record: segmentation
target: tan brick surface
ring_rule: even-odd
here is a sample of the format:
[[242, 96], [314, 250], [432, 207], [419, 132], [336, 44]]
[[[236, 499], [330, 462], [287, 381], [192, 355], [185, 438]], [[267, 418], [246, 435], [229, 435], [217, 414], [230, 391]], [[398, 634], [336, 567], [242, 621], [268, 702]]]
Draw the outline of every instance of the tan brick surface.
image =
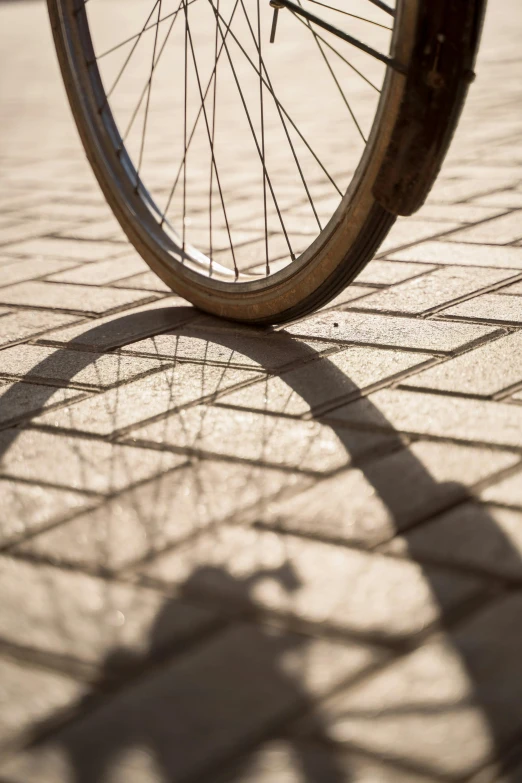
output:
[[[131, 247], [95, 183], [71, 119], [53, 50], [45, 3], [0, 3], [0, 147], [0, 781], [16, 783], [520, 783], [522, 749], [521, 636], [522, 542], [522, 292], [521, 13], [518, 0], [491, 1], [474, 83], [446, 163], [427, 203], [411, 218], [399, 218], [375, 257], [351, 285], [317, 313], [287, 325], [257, 329], [206, 316], [168, 289]], [[264, 218], [244, 143], [251, 132], [234, 111], [235, 81], [218, 83], [217, 156], [227, 147], [235, 165], [221, 168], [240, 267], [264, 273]], [[318, 98], [298, 105], [295, 120], [309, 139], [321, 137], [327, 167], [337, 179], [347, 175], [346, 141], [354, 129], [336, 109], [337, 95], [317, 94], [315, 64], [298, 58], [291, 13], [281, 11], [276, 45], [264, 47], [273, 75], [298, 77], [295, 86]], [[288, 164], [286, 140], [269, 148], [268, 161], [294, 250], [305, 248], [316, 233], [316, 221]], [[159, 68], [150, 94], [152, 114], [142, 176], [153, 189], [171, 176], [183, 107], [157, 123], [163, 95]], [[202, 250], [208, 243], [208, 150], [195, 135], [187, 166], [205, 185], [188, 193], [187, 234]], [[88, 4], [87, 14], [107, 14], [106, 34], [148, 27], [142, 44], [161, 46], [166, 25], [144, 20], [142, 2]], [[216, 190], [212, 247], [217, 261], [230, 262], [227, 231]], [[340, 201], [314, 175], [319, 219], [328, 221]], [[283, 267], [287, 245], [276, 219], [269, 242], [273, 272]], [[366, 105], [354, 72], [327, 50], [340, 79], [345, 68], [354, 107]], [[351, 0], [347, 12], [382, 21], [382, 11], [366, 0]], [[370, 41], [380, 30], [350, 16], [345, 29]], [[168, 70], [167, 94], [183, 69], [183, 45]], [[143, 123], [143, 105], [126, 142], [133, 158]], [[249, 102], [255, 107], [260, 83], [239, 72]], [[266, 129], [281, 123], [265, 90]], [[172, 215], [184, 212], [181, 186], [172, 203]], [[353, 48], [353, 65], [364, 69], [367, 55]], [[158, 12], [168, 14], [171, 0], [162, 0]], [[132, 41], [115, 56], [123, 63]]]

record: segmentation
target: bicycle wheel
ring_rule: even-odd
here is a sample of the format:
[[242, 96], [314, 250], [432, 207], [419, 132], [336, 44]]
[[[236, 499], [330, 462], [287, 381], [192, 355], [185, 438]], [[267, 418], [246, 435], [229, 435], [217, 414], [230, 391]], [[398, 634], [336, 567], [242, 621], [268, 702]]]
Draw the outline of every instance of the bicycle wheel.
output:
[[457, 6], [448, 0], [271, 0], [172, 0], [48, 0], [56, 47], [70, 103], [88, 157], [107, 200], [127, 236], [146, 262], [173, 290], [203, 310], [231, 319], [270, 324], [297, 318], [325, 304], [357, 275], [373, 255], [398, 214], [410, 214], [422, 203], [438, 171], [458, 117], [472, 71], [483, 11], [483, 0], [464, 0]]

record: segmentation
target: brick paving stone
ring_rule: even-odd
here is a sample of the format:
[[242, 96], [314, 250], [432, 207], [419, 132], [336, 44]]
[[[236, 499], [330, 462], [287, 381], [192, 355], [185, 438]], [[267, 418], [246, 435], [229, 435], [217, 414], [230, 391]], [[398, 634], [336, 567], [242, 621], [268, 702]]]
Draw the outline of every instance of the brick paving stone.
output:
[[[10, 244], [9, 252], [18, 255], [36, 257], [51, 257], [57, 259], [64, 259], [90, 262], [101, 260], [105, 260], [111, 256], [123, 255], [124, 250], [121, 246], [105, 242], [80, 242], [49, 237], [42, 237], [35, 239], [31, 239], [21, 242]], [[64, 222], [61, 227], [65, 227]]]
[[119, 354], [105, 354], [82, 351], [76, 351], [46, 346], [27, 344], [6, 349], [0, 352], [0, 376], [19, 376], [27, 380], [35, 380], [54, 381], [58, 384], [66, 385], [70, 383], [96, 389], [105, 388], [128, 381], [141, 375], [156, 371], [163, 366], [167, 366], [167, 361]]
[[0, 287], [2, 287], [44, 276], [60, 270], [66, 269], [72, 266], [70, 262], [51, 259], [42, 259], [31, 260], [14, 259], [11, 263], [0, 267]]
[[391, 260], [437, 264], [445, 264], [462, 266], [501, 268], [522, 270], [522, 249], [515, 247], [489, 246], [478, 246], [463, 243], [439, 241], [437, 242], [424, 242], [407, 249], [390, 254]]
[[[41, 218], [28, 223], [24, 220], [3, 228], [0, 233], [0, 247], [11, 253], [11, 248], [30, 241], [34, 241], [33, 249], [37, 247], [41, 241], [47, 239], [46, 235], [64, 228], [67, 222], [63, 220]], [[40, 255], [36, 249], [30, 256], [39, 257]]]
[[[379, 656], [373, 649], [361, 644], [341, 644], [244, 624], [231, 628], [198, 648], [190, 655], [176, 659], [111, 699], [94, 712], [68, 727], [32, 752], [28, 750], [0, 766], [0, 774], [12, 783], [49, 783], [64, 779], [63, 751], [68, 749], [82, 767], [82, 773], [88, 781], [105, 779], [104, 759], [112, 768], [115, 760], [112, 755], [116, 738], [120, 736], [127, 752], [118, 754], [117, 774], [120, 779], [148, 783], [175, 770], [179, 780], [198, 775], [266, 733], [273, 724], [309, 700], [346, 679], [351, 679], [375, 664]], [[173, 704], [177, 706], [184, 720], [171, 721]], [[134, 742], [144, 748], [145, 752], [134, 752]], [[202, 754], [202, 736], [205, 750]]]
[[488, 334], [494, 333], [493, 327], [411, 319], [386, 315], [344, 312], [325, 312], [314, 316], [285, 328], [285, 333], [302, 337], [314, 337], [348, 343], [364, 343], [439, 352], [449, 352], [470, 344]]
[[[140, 659], [186, 641], [216, 622], [217, 612], [212, 607], [194, 603], [180, 596], [170, 599], [160, 592], [149, 588], [102, 579], [74, 571], [3, 556], [0, 560], [0, 581], [4, 603], [0, 619], [0, 631], [3, 642], [27, 651], [28, 657], [45, 659], [56, 667], [69, 661], [69, 673], [92, 675], [95, 670], [103, 671], [105, 676], [120, 677], [136, 666]], [[119, 661], [115, 651], [124, 651], [128, 656], [126, 660], [121, 656]]]
[[410, 281], [405, 282], [384, 291], [380, 291], [357, 302], [353, 305], [357, 308], [396, 313], [423, 313], [456, 299], [476, 293], [482, 289], [498, 283], [504, 280], [509, 280], [512, 275], [503, 270], [485, 269], [470, 269], [454, 267], [446, 267]]
[[94, 440], [62, 436], [35, 430], [10, 429], [0, 433], [0, 473], [7, 476], [101, 493], [107, 493], [123, 489], [137, 482], [153, 477], [182, 464], [185, 460], [182, 456], [148, 449], [138, 449]]
[[411, 353], [355, 346], [317, 361], [306, 366], [283, 373], [281, 376], [264, 379], [255, 384], [236, 391], [229, 392], [220, 399], [219, 404], [292, 415], [300, 415], [311, 411], [342, 398], [360, 396], [364, 391], [372, 386], [393, 378], [399, 374], [424, 364], [431, 359], [430, 354]]
[[450, 241], [505, 245], [516, 241], [522, 238], [522, 209], [500, 217], [483, 222], [460, 230], [446, 238]]
[[444, 316], [457, 317], [470, 320], [480, 320], [517, 325], [522, 324], [522, 304], [517, 297], [509, 296], [505, 296], [501, 294], [486, 294], [458, 304], [443, 311]]
[[107, 285], [119, 280], [125, 275], [131, 275], [135, 272], [141, 272], [146, 263], [135, 253], [127, 256], [84, 264], [69, 270], [50, 275], [47, 279], [53, 282], [82, 284], [100, 286]]
[[[255, 584], [250, 595], [255, 604], [267, 611], [294, 617], [306, 623], [324, 625], [339, 632], [363, 634], [380, 641], [393, 643], [418, 632], [438, 619], [445, 612], [465, 602], [482, 590], [482, 583], [472, 577], [456, 575], [442, 570], [423, 569], [415, 563], [273, 532], [256, 530], [238, 526], [222, 526], [169, 551], [141, 569], [144, 574], [168, 585], [176, 585], [184, 582], [194, 570], [201, 569], [200, 589], [229, 602], [242, 604], [245, 600], [241, 583], [266, 569], [291, 567], [298, 585], [290, 592], [268, 579]], [[441, 596], [439, 604], [431, 596], [433, 589]], [[220, 583], [219, 574], [223, 571], [230, 577]], [[401, 613], [395, 611], [397, 605], [401, 605]]]
[[375, 292], [375, 287], [356, 285], [349, 286], [321, 309], [342, 309], [343, 305], [347, 304], [355, 300], [358, 300], [362, 297]]
[[[464, 779], [493, 758], [500, 750], [522, 730], [522, 680], [519, 675], [522, 646], [522, 628], [519, 619], [522, 608], [522, 597], [518, 594], [503, 598], [473, 617], [443, 640], [430, 642], [386, 668], [373, 677], [323, 703], [323, 714], [327, 735], [337, 743], [359, 748], [365, 752], [454, 779]], [[298, 728], [302, 736], [314, 733], [313, 720], [308, 727], [304, 721]]]
[[305, 363], [336, 347], [334, 343], [329, 343], [292, 339], [277, 333], [268, 336], [257, 334], [252, 330], [250, 333], [240, 332], [228, 335], [223, 330], [207, 329], [200, 331], [192, 329], [190, 323], [172, 332], [157, 335], [128, 345], [120, 352], [127, 354], [143, 354], [156, 357], [196, 361], [231, 366], [255, 367], [269, 371], [274, 371], [288, 365]]
[[224, 456], [241, 460], [258, 461], [264, 464], [308, 471], [327, 472], [346, 465], [373, 450], [390, 446], [396, 439], [344, 429], [336, 434], [331, 428], [314, 421], [302, 421], [276, 416], [267, 417], [259, 413], [206, 406], [196, 406], [159, 421], [133, 430], [128, 437], [130, 442], [148, 442], [168, 448], [189, 449], [203, 454]]
[[502, 295], [522, 295], [522, 281], [509, 285], [507, 285], [499, 290]]
[[27, 739], [34, 724], [44, 722], [81, 698], [87, 689], [85, 685], [64, 674], [53, 672], [22, 662], [0, 658], [0, 678], [2, 685], [0, 692], [0, 749], [5, 753], [10, 746]]
[[269, 502], [261, 509], [252, 509], [252, 520], [266, 527], [311, 535], [323, 540], [342, 541], [361, 546], [372, 547], [392, 537], [399, 531], [467, 497], [474, 484], [518, 462], [519, 457], [512, 454], [441, 443], [417, 442], [406, 449], [370, 461], [363, 470], [353, 469], [316, 483], [298, 494]]
[[262, 514], [269, 499], [283, 491], [287, 492], [309, 483], [306, 479], [280, 471], [222, 462], [201, 461], [128, 490], [93, 510], [21, 544], [19, 551], [26, 552], [56, 563], [63, 563], [114, 570], [147, 558], [211, 525], [231, 517], [241, 522], [252, 514], [251, 508]]
[[61, 230], [53, 233], [53, 237], [62, 239], [71, 240], [89, 241], [119, 243], [117, 244], [128, 245], [128, 240], [114, 217], [105, 220], [98, 220], [87, 223], [80, 223], [68, 225]]
[[517, 183], [516, 177], [510, 177], [507, 170], [505, 168], [503, 175], [493, 181], [490, 179], [490, 175], [475, 179], [471, 175], [469, 171], [465, 177], [459, 178], [452, 178], [440, 177], [435, 184], [430, 194], [430, 203], [437, 203], [450, 204], [460, 202], [486, 194], [491, 190], [511, 187]]
[[437, 236], [446, 232], [451, 231], [460, 227], [460, 223], [455, 221], [423, 221], [419, 219], [412, 221], [399, 219], [395, 224], [387, 237], [385, 238], [380, 247], [378, 253], [383, 254], [401, 246], [411, 244]]
[[[419, 211], [410, 218], [415, 220], [450, 221], [456, 221], [463, 224], [474, 223], [481, 220], [497, 217], [505, 211], [502, 204], [500, 202], [497, 208], [495, 200], [492, 206], [488, 204], [482, 205], [481, 197], [471, 203], [446, 204], [437, 204], [429, 202], [423, 205]], [[483, 199], [494, 198], [494, 196], [487, 196]]]
[[99, 314], [120, 308], [144, 302], [154, 297], [154, 293], [148, 293], [97, 286], [85, 286], [32, 281], [28, 281], [0, 289], [0, 302], [3, 304], [42, 308], [54, 310], [64, 310], [85, 313]]
[[305, 780], [319, 783], [340, 783], [346, 781], [352, 783], [435, 783], [435, 779], [424, 775], [388, 765], [375, 759], [365, 757], [353, 751], [343, 752], [333, 746], [325, 746], [321, 743], [303, 741], [294, 737], [273, 741], [247, 756], [242, 757], [222, 776], [205, 778], [205, 781], [219, 783], [232, 783], [240, 780], [244, 783], [301, 783]]
[[360, 272], [356, 279], [357, 283], [382, 286], [399, 283], [430, 271], [437, 267], [428, 265], [415, 263], [374, 259]]
[[40, 335], [57, 327], [66, 325], [77, 321], [78, 317], [55, 312], [43, 311], [20, 310], [18, 311], [4, 311], [7, 313], [2, 319], [0, 326], [0, 347], [9, 344], [23, 341]]
[[522, 207], [522, 192], [514, 190], [508, 190], [504, 191], [493, 193], [486, 196], [482, 196], [472, 201], [473, 204], [489, 206], [509, 207], [513, 208]]
[[2, 499], [2, 517], [0, 521], [0, 546], [4, 546], [40, 528], [95, 504], [96, 500], [91, 496], [82, 493], [47, 487], [43, 487], [23, 482], [5, 479], [0, 479], [0, 495]]
[[177, 408], [221, 393], [229, 388], [259, 377], [257, 372], [245, 369], [209, 366], [198, 364], [179, 363], [174, 366], [165, 366], [158, 372], [91, 397], [78, 406], [64, 408], [62, 413], [49, 418], [39, 418], [39, 423], [46, 425], [93, 434], [110, 435], [124, 428], [139, 424], [153, 417], [168, 413]]
[[522, 364], [519, 359], [522, 352], [522, 332], [519, 331], [480, 346], [470, 351], [409, 377], [401, 383], [401, 387], [433, 389], [441, 392], [490, 396], [522, 381]]
[[327, 414], [325, 418], [333, 422], [363, 424], [423, 435], [428, 435], [522, 449], [522, 408], [511, 404], [471, 399], [453, 398], [449, 404], [443, 395], [383, 389], [365, 398], [343, 406]]
[[504, 503], [510, 505], [517, 506], [522, 508], [522, 475], [519, 470], [518, 472], [501, 480], [497, 483], [493, 484], [482, 490], [480, 497], [485, 501]]
[[152, 271], [147, 271], [123, 279], [119, 279], [115, 284], [115, 287], [122, 288], [127, 288], [145, 290], [150, 290], [164, 292], [170, 292], [170, 288]]
[[520, 583], [522, 579], [522, 512], [516, 510], [486, 506], [473, 502], [467, 502], [438, 516], [401, 538], [394, 541], [389, 545], [388, 550], [397, 553], [405, 553], [417, 561], [468, 568], [474, 571]]
[[268, 783], [275, 780], [281, 783], [300, 783], [304, 780], [317, 781], [324, 783], [393, 783], [435, 783], [436, 779], [417, 771], [406, 770], [399, 765], [395, 766], [382, 759], [368, 757], [351, 748], [347, 751], [329, 743], [292, 736], [271, 741], [248, 756], [242, 757], [224, 776], [217, 779], [220, 783], [229, 783], [239, 780], [249, 783]]
[[147, 305], [134, 308], [128, 312], [114, 314], [106, 317], [82, 323], [72, 327], [55, 331], [45, 337], [45, 341], [57, 344], [72, 343], [76, 345], [96, 350], [108, 350], [130, 344], [153, 334], [172, 329], [179, 324], [196, 318], [196, 311], [188, 307], [176, 306], [183, 301], [173, 297], [153, 302]]
[[83, 393], [77, 390], [64, 388], [50, 387], [45, 385], [22, 382], [9, 382], [0, 380], [0, 425], [4, 426], [30, 417], [47, 408], [57, 406], [67, 401], [81, 398]]

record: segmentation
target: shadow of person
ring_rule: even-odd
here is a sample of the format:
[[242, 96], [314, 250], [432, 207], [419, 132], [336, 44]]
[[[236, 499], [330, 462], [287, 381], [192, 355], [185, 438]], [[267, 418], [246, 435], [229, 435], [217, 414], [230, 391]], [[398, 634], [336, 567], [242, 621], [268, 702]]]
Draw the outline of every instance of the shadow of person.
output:
[[[406, 533], [442, 511], [468, 508], [467, 530], [474, 531], [473, 546], [463, 553], [459, 516], [439, 534], [448, 538], [445, 556], [428, 550], [420, 537], [410, 537], [407, 557], [420, 565], [437, 609], [437, 625], [466, 679], [465, 693], [456, 692], [447, 705], [448, 720], [461, 709], [471, 709], [480, 718], [481, 738], [469, 759], [454, 742], [447, 770], [450, 777], [464, 779], [482, 765], [497, 760], [497, 773], [508, 750], [519, 750], [522, 731], [522, 680], [519, 663], [522, 653], [521, 597], [496, 593], [486, 623], [479, 620], [473, 625], [476, 609], [488, 608], [487, 591], [478, 604], [470, 604], [471, 627], [455, 626], [452, 595], [455, 582], [445, 575], [451, 572], [428, 567], [439, 560], [479, 578], [480, 585], [493, 576], [493, 586], [519, 584], [522, 578], [522, 562], [516, 544], [482, 504], [470, 503], [467, 488], [454, 481], [437, 483], [411, 447], [404, 446], [393, 426], [368, 398], [348, 424], [331, 416], [324, 420], [333, 431], [350, 458], [362, 432], [385, 432], [395, 437], [398, 459], [379, 460], [375, 454], [356, 463], [386, 509], [394, 531]], [[154, 748], [156, 776], [169, 782], [184, 778], [183, 757], [202, 763], [212, 755], [208, 744], [220, 722], [220, 710], [226, 710], [233, 695], [239, 699], [239, 711], [258, 709], [260, 694], [255, 690], [250, 703], [241, 701], [244, 682], [224, 677], [216, 661], [224, 653], [211, 644], [205, 646], [204, 677], [197, 682], [186, 673], [183, 688], [162, 678], [150, 687], [160, 702], [147, 701], [148, 711], [126, 701], [126, 691], [120, 695], [120, 709], [110, 713], [102, 706], [97, 713], [104, 729], [96, 732], [96, 747], [81, 729], [82, 719], [47, 740], [61, 743], [73, 766], [77, 783], [102, 783], [108, 762], [125, 748], [147, 746]], [[318, 358], [315, 350], [284, 333], [260, 339], [256, 329], [238, 334], [232, 329], [213, 329], [207, 336], [202, 328], [198, 335], [233, 352], [237, 351], [282, 378], [312, 411], [320, 401], [317, 388], [328, 389], [331, 400], [353, 399], [361, 390], [327, 358], [314, 364], [321, 381], [312, 387], [304, 374], [277, 372], [267, 361], [267, 340], [277, 340], [288, 356], [288, 365], [298, 366]], [[278, 663], [288, 650], [286, 641], [268, 636], [251, 640], [250, 652], [265, 647], [266, 656], [258, 674], [263, 687], [273, 684], [273, 699], [288, 689], [301, 700], [302, 711], [320, 715], [305, 687], [296, 679], [283, 676]], [[423, 730], [422, 716], [443, 708], [431, 705], [421, 689], [414, 704], [405, 695], [402, 702], [380, 711], [395, 722], [396, 746], [387, 753], [391, 763], [411, 765], [407, 747], [416, 741], [407, 728], [399, 734], [402, 714], [418, 715], [420, 730], [430, 732], [429, 725]], [[185, 585], [182, 592], [193, 592], [195, 583], [208, 595], [218, 594], [233, 578], [223, 570], [208, 581], [212, 574], [203, 567]], [[104, 662], [102, 680], [113, 667], [128, 671], [142, 664], [120, 650]], [[175, 713], [190, 701], [197, 706], [202, 694], [212, 693], [211, 709], [190, 719]], [[50, 366], [60, 361], [60, 350], [34, 369], [33, 376], [46, 375]], [[0, 437], [1, 447], [7, 452], [20, 431], [14, 428]], [[379, 708], [369, 709], [369, 730], [377, 734]], [[195, 335], [190, 324], [180, 326], [177, 312], [176, 334]], [[332, 781], [352, 779], [334, 766], [329, 774]], [[174, 742], [171, 732], [180, 724], [191, 729]], [[251, 583], [240, 585], [252, 611]], [[323, 537], [337, 539], [325, 518]], [[326, 729], [320, 718], [311, 733], [322, 735]], [[92, 328], [93, 340], [104, 333], [105, 325]], [[78, 361], [85, 367], [93, 358], [85, 351]], [[436, 746], [433, 766], [446, 749]], [[430, 496], [428, 513], [419, 498]], [[163, 620], [159, 617], [152, 636], [158, 635]], [[39, 390], [38, 395], [53, 394], [54, 389]], [[12, 388], [4, 394], [4, 399], [16, 393]], [[143, 334], [142, 314], [140, 315], [140, 338]]]
[[[297, 709], [306, 711], [314, 722], [315, 732], [321, 731], [321, 717], [314, 700], [299, 676], [310, 637], [253, 622], [256, 609], [251, 593], [260, 580], [273, 580], [289, 593], [300, 587], [292, 565], [288, 563], [276, 568], [261, 569], [243, 579], [235, 578], [222, 568], [205, 565], [195, 569], [181, 585], [176, 597], [166, 601], [150, 629], [148, 649], [139, 654], [124, 647], [113, 649], [101, 663], [98, 676], [86, 697], [73, 706], [74, 712], [85, 717], [49, 738], [49, 745], [65, 759], [70, 783], [109, 783], [113, 780], [132, 780], [144, 773], [172, 783], [205, 771], [230, 753], [228, 732], [232, 725], [235, 736], [248, 747], [257, 737], [251, 735], [249, 711], [256, 710], [256, 731], [263, 733], [275, 718], [294, 714]], [[208, 590], [210, 583], [220, 596], [230, 597], [221, 625], [203, 639], [200, 647], [192, 645], [184, 663], [182, 653], [175, 668], [170, 663], [169, 633], [181, 602], [194, 601]], [[313, 783], [316, 779], [308, 776], [309, 759], [300, 750], [299, 743], [288, 742], [302, 782]], [[346, 779], [333, 756], [322, 764], [322, 783], [340, 783]], [[104, 698], [115, 694], [124, 685], [126, 704], [114, 717], [110, 703], [103, 705]], [[244, 780], [250, 762], [247, 757], [243, 764], [236, 764], [230, 782]], [[142, 687], [141, 678], [146, 671], [148, 676], [146, 688]], [[89, 714], [94, 705], [97, 712]]]

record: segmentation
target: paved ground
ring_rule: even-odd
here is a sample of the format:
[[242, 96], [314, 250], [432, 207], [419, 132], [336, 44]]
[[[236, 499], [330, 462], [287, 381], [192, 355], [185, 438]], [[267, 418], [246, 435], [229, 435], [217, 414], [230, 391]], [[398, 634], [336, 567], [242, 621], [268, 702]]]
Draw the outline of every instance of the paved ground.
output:
[[501, 0], [488, 20], [476, 84], [444, 173], [425, 207], [414, 219], [397, 224], [383, 251], [335, 307], [274, 333], [237, 328], [201, 316], [166, 291], [124, 241], [85, 165], [62, 93], [42, 4], [13, 3], [1, 7], [2, 98], [0, 224], [0, 448], [1, 452], [0, 779], [3, 783], [193, 781], [408, 783], [412, 781], [522, 782], [522, 60], [519, 52], [522, 18], [517, 0]]

